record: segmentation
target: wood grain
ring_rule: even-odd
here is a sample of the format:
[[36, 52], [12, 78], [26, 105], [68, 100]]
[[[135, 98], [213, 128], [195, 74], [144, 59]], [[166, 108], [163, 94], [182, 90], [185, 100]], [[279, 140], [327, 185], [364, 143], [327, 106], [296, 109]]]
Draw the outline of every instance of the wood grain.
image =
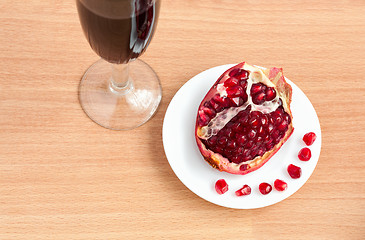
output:
[[[0, 239], [212, 239], [364, 239], [365, 235], [365, 130], [365, 2], [357, 0], [339, 1], [301, 1], [163, 0], [157, 32], [148, 50], [142, 58], [154, 68], [160, 78], [163, 89], [163, 100], [154, 118], [140, 128], [127, 132], [111, 131], [98, 126], [85, 115], [78, 102], [77, 91], [82, 73], [98, 58], [91, 50], [81, 31], [74, 1], [64, 0], [38, 1], [1, 0], [0, 6]], [[161, 134], [163, 118], [168, 104], [178, 89], [194, 75], [211, 67], [242, 61], [268, 67], [272, 66], [283, 67], [286, 75], [307, 94], [316, 110], [321, 123], [323, 143], [318, 166], [309, 181], [295, 194], [281, 203], [265, 208], [247, 211], [228, 209], [214, 205], [196, 196], [183, 185], [171, 170], [164, 153]]]

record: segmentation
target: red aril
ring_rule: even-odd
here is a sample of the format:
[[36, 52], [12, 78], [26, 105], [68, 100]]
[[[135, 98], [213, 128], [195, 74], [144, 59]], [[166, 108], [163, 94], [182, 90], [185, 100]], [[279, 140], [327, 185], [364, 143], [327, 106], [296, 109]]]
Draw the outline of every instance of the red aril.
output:
[[235, 192], [236, 196], [240, 196], [249, 195], [251, 194], [251, 189], [248, 185], [244, 185], [243, 187]]
[[223, 194], [228, 191], [228, 185], [224, 179], [219, 179], [215, 184], [215, 189], [218, 194]]
[[307, 146], [309, 146], [313, 144], [316, 139], [316, 134], [314, 132], [310, 132], [308, 133], [303, 136], [303, 140]]
[[259, 191], [264, 195], [265, 195], [269, 194], [272, 190], [272, 186], [269, 184], [265, 182], [264, 182], [260, 184], [259, 187]]
[[290, 164], [287, 169], [288, 172], [291, 177], [291, 178], [296, 179], [300, 178], [302, 173], [301, 168], [292, 164]]
[[274, 186], [277, 191], [283, 191], [287, 189], [287, 183], [282, 180], [278, 179], [276, 179], [274, 183]]
[[229, 69], [221, 75], [205, 96], [199, 107], [197, 116], [195, 136], [200, 151], [207, 162], [216, 169], [235, 174], [246, 174], [259, 168], [267, 162], [280, 148], [293, 132], [292, 116], [290, 108], [292, 88], [285, 80], [282, 69], [274, 68], [263, 70], [243, 62]]
[[299, 151], [298, 156], [299, 159], [303, 161], [306, 161], [310, 160], [311, 156], [311, 151], [310, 149], [305, 147], [306, 148], [303, 148]]

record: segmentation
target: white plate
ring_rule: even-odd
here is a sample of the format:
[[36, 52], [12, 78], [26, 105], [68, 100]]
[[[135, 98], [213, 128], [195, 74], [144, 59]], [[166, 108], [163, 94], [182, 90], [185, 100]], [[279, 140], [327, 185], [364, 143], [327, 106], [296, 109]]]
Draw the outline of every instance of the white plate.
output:
[[[203, 158], [197, 146], [194, 135], [197, 110], [202, 100], [208, 91], [221, 74], [234, 64], [211, 68], [197, 75], [184, 84], [172, 99], [166, 112], [163, 125], [163, 144], [167, 158], [172, 169], [184, 185], [201, 198], [218, 205], [231, 208], [244, 209], [260, 208], [274, 204], [287, 198], [298, 190], [308, 180], [315, 168], [319, 158], [321, 146], [321, 133], [319, 121], [314, 108], [303, 92], [293, 83], [287, 79], [288, 83], [292, 86], [293, 92], [291, 108], [293, 116], [294, 131], [292, 135], [277, 153], [263, 166], [257, 170], [246, 175], [235, 175], [219, 171], [211, 167]], [[304, 134], [311, 131], [316, 133], [317, 138], [313, 145], [309, 147], [313, 153], [310, 160], [306, 162], [300, 161], [297, 156], [300, 149], [306, 146], [302, 140]], [[298, 179], [292, 179], [287, 172], [287, 167], [290, 163], [302, 167], [302, 176]], [[222, 195], [217, 194], [215, 190], [215, 182], [221, 178], [225, 179], [229, 186], [229, 191]], [[247, 183], [253, 191], [250, 195], [237, 197], [234, 192], [240, 188]], [[263, 182], [270, 183], [273, 187], [272, 192], [267, 195], [263, 195], [259, 192], [258, 185]], [[273, 184], [276, 179], [284, 180], [288, 185], [287, 191], [282, 192], [276, 191]]]

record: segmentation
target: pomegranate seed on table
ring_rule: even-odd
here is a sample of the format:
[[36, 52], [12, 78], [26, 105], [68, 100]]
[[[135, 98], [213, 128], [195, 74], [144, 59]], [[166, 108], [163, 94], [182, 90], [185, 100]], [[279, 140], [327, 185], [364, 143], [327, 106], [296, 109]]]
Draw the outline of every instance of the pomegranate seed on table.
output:
[[288, 172], [291, 177], [291, 178], [296, 179], [300, 178], [302, 173], [301, 168], [292, 164], [290, 164], [287, 169]]
[[311, 150], [308, 148], [303, 148], [299, 151], [298, 156], [298, 158], [303, 161], [307, 161], [310, 160], [311, 156]]
[[228, 185], [224, 179], [219, 179], [216, 183], [215, 185], [215, 189], [218, 194], [223, 194], [228, 191]]
[[287, 189], [287, 183], [282, 180], [278, 179], [276, 179], [274, 183], [274, 185], [275, 189], [279, 191], [283, 191]]
[[264, 195], [265, 195], [269, 194], [272, 190], [272, 186], [269, 184], [265, 182], [264, 182], [260, 184], [259, 187], [259, 191]]
[[308, 133], [303, 136], [303, 140], [307, 146], [309, 146], [313, 144], [316, 139], [316, 134], [314, 132], [310, 132]]
[[241, 196], [250, 195], [251, 193], [251, 189], [248, 185], [244, 185], [243, 187], [235, 192], [236, 196]]

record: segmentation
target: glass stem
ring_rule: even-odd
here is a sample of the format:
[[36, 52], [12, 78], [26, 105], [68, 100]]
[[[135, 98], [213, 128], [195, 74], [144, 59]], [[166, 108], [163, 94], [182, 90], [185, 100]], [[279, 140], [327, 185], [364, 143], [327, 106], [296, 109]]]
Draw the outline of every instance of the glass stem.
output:
[[129, 92], [132, 88], [132, 82], [129, 76], [129, 65], [130, 64], [127, 63], [123, 64], [111, 64], [112, 70], [112, 75], [110, 79], [110, 83], [109, 87], [111, 91], [117, 94], [124, 95]]

